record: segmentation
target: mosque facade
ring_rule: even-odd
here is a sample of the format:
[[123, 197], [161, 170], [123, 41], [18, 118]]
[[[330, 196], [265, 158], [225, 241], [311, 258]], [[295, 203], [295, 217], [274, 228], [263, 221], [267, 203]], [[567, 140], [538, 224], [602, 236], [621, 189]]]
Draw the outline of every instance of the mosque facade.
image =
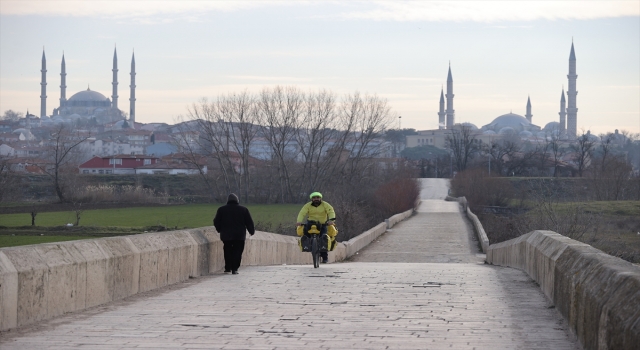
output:
[[[99, 92], [92, 90], [88, 85], [87, 90], [77, 92], [67, 99], [66, 72], [66, 66], [65, 57], [63, 53], [61, 64], [60, 82], [60, 95], [58, 107], [53, 108], [52, 115], [47, 115], [47, 80], [46, 57], [43, 49], [41, 68], [41, 97], [40, 116], [41, 122], [54, 121], [75, 121], [81, 119], [95, 119], [96, 123], [101, 124], [111, 123], [126, 119], [125, 114], [118, 106], [119, 99], [118, 92], [118, 65], [117, 52], [114, 48], [112, 75], [112, 92], [111, 99]], [[135, 57], [132, 53], [130, 79], [131, 79], [130, 92], [129, 125], [135, 125], [135, 74]]]
[[530, 97], [528, 97], [526, 105], [526, 114], [522, 116], [511, 112], [498, 116], [490, 123], [479, 128], [471, 123], [455, 123], [455, 111], [453, 107], [453, 79], [450, 65], [448, 70], [446, 94], [442, 88], [439, 102], [438, 121], [438, 129], [418, 131], [418, 135], [407, 136], [406, 147], [413, 147], [425, 145], [430, 145], [440, 148], [446, 148], [446, 139], [453, 129], [465, 127], [470, 128], [478, 140], [484, 143], [489, 143], [495, 139], [511, 135], [517, 136], [521, 138], [543, 138], [554, 133], [569, 140], [575, 139], [577, 132], [577, 94], [576, 83], [577, 79], [576, 68], [576, 58], [573, 42], [570, 49], [567, 99], [565, 99], [564, 87], [561, 92], [559, 119], [548, 123], [542, 128], [534, 124]]

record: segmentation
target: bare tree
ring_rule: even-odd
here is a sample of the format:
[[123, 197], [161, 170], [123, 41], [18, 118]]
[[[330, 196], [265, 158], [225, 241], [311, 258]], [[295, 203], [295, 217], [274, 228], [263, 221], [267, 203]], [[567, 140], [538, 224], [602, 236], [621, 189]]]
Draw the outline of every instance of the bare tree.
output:
[[250, 95], [247, 91], [237, 94], [231, 94], [218, 100], [217, 107], [220, 116], [224, 121], [223, 128], [228, 145], [227, 152], [232, 150], [236, 152], [240, 159], [240, 185], [245, 202], [249, 202], [249, 197], [251, 181], [251, 159], [250, 150], [257, 136], [259, 129], [257, 122], [257, 110], [254, 97]]
[[11, 167], [10, 160], [9, 156], [0, 156], [0, 202], [13, 200], [18, 197], [20, 186], [19, 187], [20, 178]]
[[517, 140], [510, 138], [507, 139], [493, 140], [490, 145], [485, 146], [484, 151], [489, 155], [491, 164], [491, 172], [494, 172], [500, 175], [510, 174], [514, 172], [516, 168], [520, 165], [518, 153], [521, 151], [521, 144]]
[[604, 153], [600, 158], [596, 159], [596, 163], [589, 173], [597, 200], [621, 200], [629, 183], [632, 168], [623, 155], [608, 154], [605, 159]]
[[36, 205], [35, 204], [31, 206], [30, 210], [31, 222], [31, 226], [35, 226], [36, 218], [38, 214], [38, 209]]
[[599, 220], [599, 216], [586, 211], [582, 203], [562, 203], [561, 192], [551, 187], [549, 182], [545, 180], [530, 180], [529, 185], [535, 204], [533, 210], [528, 214], [535, 219], [529, 221], [528, 224], [520, 228], [523, 234], [532, 230], [551, 230], [574, 239], [579, 239], [586, 233], [590, 231], [597, 232], [597, 228]]
[[67, 201], [67, 192], [69, 188], [73, 186], [71, 178], [78, 171], [73, 161], [76, 161], [74, 151], [79, 150], [78, 146], [88, 139], [91, 135], [85, 135], [70, 130], [68, 125], [61, 123], [55, 127], [51, 134], [48, 151], [47, 158], [48, 163], [38, 164], [39, 168], [52, 179], [56, 194], [61, 202]]
[[590, 164], [593, 155], [593, 151], [595, 146], [595, 141], [590, 138], [590, 134], [586, 133], [586, 135], [583, 130], [582, 134], [577, 139], [575, 143], [571, 144], [570, 148], [574, 153], [574, 159], [579, 177], [582, 177], [585, 170]]
[[457, 171], [464, 171], [467, 167], [469, 162], [480, 149], [480, 145], [471, 128], [467, 126], [454, 127], [446, 138], [447, 148], [451, 150], [453, 158]]
[[[218, 172], [221, 179], [211, 182], [203, 171], [200, 171], [201, 176], [210, 188], [215, 184], [218, 194], [223, 193], [236, 192], [239, 188], [239, 180], [236, 176], [232, 162], [228, 152], [228, 136], [227, 127], [218, 110], [216, 103], [210, 103], [205, 97], [197, 103], [195, 103], [188, 109], [186, 118], [181, 116], [181, 119], [187, 119], [188, 122], [182, 123], [177, 136], [183, 140], [189, 139], [189, 142], [182, 142], [181, 150], [195, 158], [200, 155], [205, 155], [217, 164], [218, 169], [208, 169], [212, 172]], [[224, 188], [218, 187], [221, 182]]]
[[82, 203], [80, 202], [74, 202], [72, 203], [73, 207], [73, 211], [75, 216], [75, 226], [79, 226], [79, 223], [82, 215], [84, 211], [84, 208], [82, 208]]
[[559, 132], [552, 132], [547, 141], [549, 145], [548, 150], [549, 148], [550, 157], [553, 163], [554, 170], [553, 175], [555, 177], [559, 176], [558, 171], [561, 162], [561, 157], [565, 154], [565, 150], [563, 147]]
[[317, 93], [307, 93], [300, 122], [301, 127], [295, 134], [295, 139], [302, 156], [302, 164], [300, 184], [298, 192], [303, 193], [311, 192], [315, 189], [320, 188], [325, 184], [330, 174], [330, 169], [339, 157], [339, 152], [328, 152], [334, 138], [338, 135], [336, 120], [336, 95], [324, 90]]
[[600, 136], [601, 140], [600, 147], [598, 147], [598, 151], [601, 153], [600, 166], [602, 172], [604, 172], [608, 159], [613, 147], [613, 134], [610, 133], [606, 134], [601, 134]]
[[12, 110], [6, 110], [0, 119], [15, 122], [22, 118], [24, 116], [23, 113], [19, 112], [16, 112]]
[[386, 129], [393, 121], [395, 117], [390, 108], [386, 99], [382, 99], [375, 95], [366, 95], [362, 96], [358, 92], [346, 96], [342, 103], [339, 120], [339, 126], [342, 130], [342, 134], [338, 140], [336, 150], [348, 150], [351, 161], [336, 163], [341, 172], [351, 179], [363, 176], [372, 163], [370, 159], [379, 155], [382, 150], [381, 137]]
[[294, 198], [292, 187], [290, 168], [290, 163], [295, 159], [297, 151], [294, 145], [294, 137], [299, 125], [299, 117], [303, 110], [304, 94], [294, 87], [284, 87], [278, 86], [272, 89], [263, 89], [258, 99], [258, 116], [261, 126], [261, 134], [270, 146], [274, 164], [278, 172], [279, 200], [284, 203], [290, 201]]

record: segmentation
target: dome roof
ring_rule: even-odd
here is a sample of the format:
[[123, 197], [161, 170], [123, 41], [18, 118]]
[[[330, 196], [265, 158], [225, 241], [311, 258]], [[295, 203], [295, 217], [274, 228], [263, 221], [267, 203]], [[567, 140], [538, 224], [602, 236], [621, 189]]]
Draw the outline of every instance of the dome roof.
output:
[[495, 135], [496, 133], [492, 130], [487, 130], [482, 133], [485, 135]]
[[516, 130], [512, 127], [507, 126], [500, 129], [498, 133], [501, 135], [512, 134], [516, 134]]
[[93, 91], [88, 88], [87, 90], [78, 92], [76, 93], [67, 100], [70, 101], [98, 101], [102, 102], [107, 100], [107, 97], [96, 91]]
[[526, 131], [526, 130], [521, 132], [520, 131], [519, 136], [524, 137], [531, 137], [533, 135], [530, 131]]
[[543, 130], [548, 131], [550, 131], [559, 130], [560, 126], [560, 123], [556, 121], [552, 121], [552, 122], [547, 123], [543, 129]]
[[599, 142], [601, 140], [600, 137], [597, 136], [593, 134], [588, 134], [588, 136], [587, 136], [590, 141], [595, 142]]
[[526, 118], [520, 115], [509, 113], [500, 116], [494, 119], [489, 125], [493, 128], [501, 129], [505, 127], [510, 127], [516, 129], [520, 129], [524, 126], [527, 126], [531, 124]]
[[460, 124], [461, 126], [470, 128], [472, 130], [478, 130], [478, 127], [475, 125], [471, 123], [467, 122], [464, 122]]
[[17, 134], [26, 133], [30, 132], [27, 129], [23, 128], [19, 128], [14, 130], [13, 129], [12, 134]]

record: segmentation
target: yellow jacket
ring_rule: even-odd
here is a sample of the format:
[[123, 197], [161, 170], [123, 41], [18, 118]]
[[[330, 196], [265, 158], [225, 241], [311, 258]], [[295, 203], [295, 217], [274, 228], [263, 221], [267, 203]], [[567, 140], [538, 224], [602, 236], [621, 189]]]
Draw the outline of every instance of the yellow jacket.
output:
[[335, 220], [336, 215], [334, 209], [328, 202], [322, 201], [318, 207], [313, 206], [311, 202], [306, 203], [302, 208], [299, 213], [297, 217], [297, 223], [303, 223], [306, 216], [308, 216], [308, 220], [316, 221], [324, 224], [328, 220]]

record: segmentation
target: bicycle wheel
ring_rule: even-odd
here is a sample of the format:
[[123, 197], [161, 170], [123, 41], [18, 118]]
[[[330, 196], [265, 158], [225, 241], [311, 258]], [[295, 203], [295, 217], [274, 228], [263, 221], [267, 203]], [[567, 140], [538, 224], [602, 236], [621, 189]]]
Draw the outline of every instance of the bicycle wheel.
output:
[[313, 235], [315, 236], [312, 239], [312, 252], [311, 250], [314, 267], [314, 268], [318, 268], [319, 266], [319, 255], [320, 255], [318, 242], [317, 235]]

